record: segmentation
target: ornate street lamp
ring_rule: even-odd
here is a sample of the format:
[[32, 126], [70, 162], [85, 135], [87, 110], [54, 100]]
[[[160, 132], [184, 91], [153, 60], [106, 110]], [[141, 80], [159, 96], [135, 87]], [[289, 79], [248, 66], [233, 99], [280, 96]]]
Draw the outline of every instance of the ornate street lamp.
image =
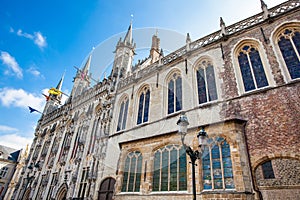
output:
[[[196, 192], [195, 173], [195, 162], [196, 160], [201, 158], [202, 152], [197, 150], [193, 151], [191, 147], [186, 145], [184, 142], [184, 139], [187, 133], [187, 127], [189, 124], [188, 120], [185, 114], [186, 113], [182, 113], [177, 122], [178, 127], [178, 131], [181, 136], [182, 145], [183, 145], [185, 149], [187, 154], [190, 156], [192, 167], [192, 176], [193, 196], [193, 200], [196, 200]], [[207, 140], [208, 136], [203, 127], [202, 128], [197, 135], [199, 147], [200, 150], [202, 146], [203, 145], [207, 144]]]

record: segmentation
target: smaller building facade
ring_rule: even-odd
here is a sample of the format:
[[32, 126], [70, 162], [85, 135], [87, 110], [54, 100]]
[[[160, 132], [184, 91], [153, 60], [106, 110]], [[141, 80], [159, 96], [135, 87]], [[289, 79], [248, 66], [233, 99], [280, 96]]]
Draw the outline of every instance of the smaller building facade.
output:
[[0, 146], [0, 199], [4, 199], [5, 194], [8, 192], [10, 186], [10, 182], [13, 181], [12, 178], [13, 176], [19, 161], [20, 157], [21, 150], [12, 149], [12, 148], [1, 145]]

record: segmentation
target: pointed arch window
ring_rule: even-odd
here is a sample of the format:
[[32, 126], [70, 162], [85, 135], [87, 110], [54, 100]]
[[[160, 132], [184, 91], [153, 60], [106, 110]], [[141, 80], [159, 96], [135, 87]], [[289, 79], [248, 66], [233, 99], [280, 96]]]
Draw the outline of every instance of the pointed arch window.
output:
[[204, 146], [203, 153], [202, 161], [203, 181], [203, 189], [206, 190], [230, 189], [234, 189], [234, 185], [232, 165], [230, 149], [230, 145], [228, 144], [224, 138], [218, 137], [214, 139], [209, 139], [208, 144]]
[[268, 86], [268, 81], [265, 72], [264, 68], [259, 52], [255, 46], [251, 45], [244, 45], [239, 52], [238, 56], [238, 60], [243, 82], [245, 92], [249, 91]]
[[142, 154], [138, 151], [134, 151], [136, 152], [130, 152], [127, 156], [125, 162], [124, 172], [123, 175], [122, 192], [139, 192], [140, 190], [141, 179], [142, 161]]
[[216, 86], [214, 69], [213, 65], [209, 62], [205, 60], [201, 62], [196, 72], [197, 78], [198, 99], [200, 105], [201, 104], [207, 102], [212, 101], [217, 99], [217, 91]]
[[280, 35], [278, 39], [278, 45], [287, 67], [289, 74], [292, 80], [293, 79], [300, 78], [300, 31], [295, 29], [289, 28], [290, 29], [285, 29]]
[[128, 107], [129, 101], [127, 97], [122, 101], [122, 102], [120, 106], [119, 116], [118, 120], [117, 131], [124, 130], [126, 127], [126, 123], [127, 117]]
[[168, 114], [169, 114], [182, 110], [182, 79], [179, 73], [174, 73], [168, 83]]
[[139, 97], [139, 102], [138, 113], [137, 124], [140, 124], [148, 121], [149, 112], [150, 94], [150, 89], [147, 87], [145, 87], [141, 93]]
[[154, 160], [153, 183], [153, 191], [183, 191], [187, 190], [187, 177], [186, 170], [187, 172], [186, 163], [186, 154], [184, 148], [177, 145], [168, 145], [156, 151], [154, 155]]

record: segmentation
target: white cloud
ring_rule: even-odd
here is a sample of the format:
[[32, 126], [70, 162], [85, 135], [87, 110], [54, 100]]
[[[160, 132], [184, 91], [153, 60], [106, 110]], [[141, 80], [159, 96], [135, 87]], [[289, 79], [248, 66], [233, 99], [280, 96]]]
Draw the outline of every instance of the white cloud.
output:
[[42, 111], [43, 108], [45, 104], [45, 100], [43, 96], [40, 94], [35, 94], [29, 93], [25, 91], [22, 89], [4, 88], [0, 88], [0, 102], [1, 102], [3, 106], [9, 107], [11, 106], [15, 107], [19, 107], [28, 109], [28, 105], [29, 106], [40, 111]]
[[3, 132], [3, 133], [14, 132], [18, 131], [18, 129], [11, 127], [3, 125], [0, 125], [0, 133]]
[[[13, 71], [13, 72], [17, 77], [21, 79], [23, 77], [22, 68], [19, 67], [19, 65], [13, 56], [12, 56], [7, 52], [1, 51], [0, 60], [2, 60], [3, 64], [4, 64], [9, 67], [9, 70]], [[6, 74], [8, 74], [11, 72], [7, 71], [6, 70]]]
[[34, 43], [40, 47], [41, 48], [46, 47], [47, 45], [46, 38], [39, 32], [35, 32], [34, 35], [35, 36], [34, 39]]
[[2, 145], [16, 149], [21, 149], [25, 150], [28, 144], [30, 148], [30, 145], [33, 139], [33, 137], [31, 138], [24, 137], [19, 135], [20, 134], [14, 133], [12, 134], [10, 134], [0, 135], [0, 144]]
[[37, 77], [45, 78], [44, 77], [39, 70], [38, 70], [33, 66], [31, 67], [28, 69], [27, 68], [27, 72], [28, 72], [34, 76]]
[[[43, 48], [47, 46], [46, 37], [44, 37], [40, 31], [36, 32], [35, 32], [32, 34], [31, 34], [24, 32], [20, 29], [19, 29], [16, 34], [21, 37], [24, 37], [29, 39], [33, 41], [38, 47], [42, 49]], [[14, 32], [12, 28], [11, 27], [10, 32]]]

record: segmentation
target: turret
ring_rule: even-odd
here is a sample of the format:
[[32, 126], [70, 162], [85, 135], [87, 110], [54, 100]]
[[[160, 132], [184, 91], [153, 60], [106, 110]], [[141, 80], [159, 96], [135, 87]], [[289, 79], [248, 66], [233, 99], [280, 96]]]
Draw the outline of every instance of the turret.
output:
[[92, 55], [90, 54], [83, 68], [81, 69], [77, 68], [77, 72], [75, 77], [74, 78], [74, 83], [71, 94], [72, 97], [75, 97], [79, 95], [84, 91], [89, 88], [90, 84], [90, 75], [89, 73], [90, 69], [91, 57]]
[[150, 51], [151, 63], [153, 63], [159, 60], [160, 52], [160, 40], [157, 35], [157, 32], [156, 34], [152, 36], [152, 43]]
[[123, 41], [122, 41], [121, 37], [117, 44], [115, 52], [115, 56], [114, 63], [112, 71], [112, 74], [115, 79], [116, 83], [117, 82], [119, 78], [126, 77], [132, 70], [132, 64], [133, 58], [135, 54], [135, 43], [133, 42], [132, 33], [132, 23], [130, 23], [130, 25]]

